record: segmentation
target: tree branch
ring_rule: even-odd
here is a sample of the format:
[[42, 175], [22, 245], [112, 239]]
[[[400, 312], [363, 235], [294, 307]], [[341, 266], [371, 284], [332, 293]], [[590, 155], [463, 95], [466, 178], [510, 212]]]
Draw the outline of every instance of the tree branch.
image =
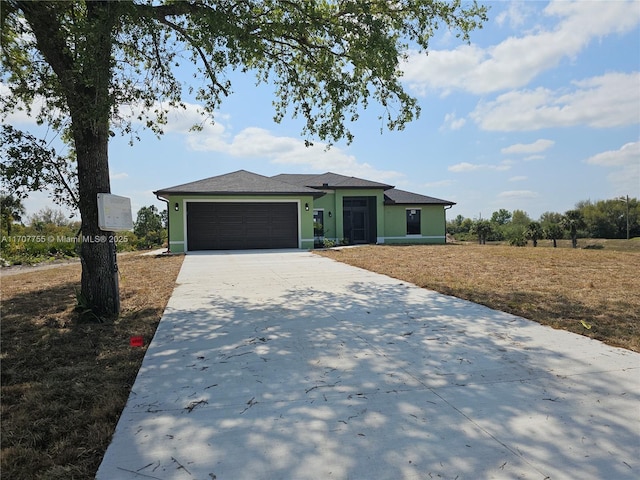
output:
[[68, 183], [65, 177], [62, 173], [60, 169], [58, 163], [52, 162], [58, 176], [59, 180], [61, 184], [67, 192], [72, 202], [76, 208], [79, 208], [79, 201], [75, 194], [73, 190]]
[[[50, 11], [46, 5], [39, 4], [39, 2], [20, 1], [15, 4], [23, 13], [27, 21], [32, 27], [32, 32], [36, 39], [37, 47], [42, 53], [47, 61], [58, 77], [62, 86], [67, 93], [73, 92], [74, 88], [73, 73], [72, 75], [74, 62], [69, 49], [59, 32], [63, 31], [61, 24], [55, 13]], [[38, 32], [44, 32], [44, 34], [37, 35]]]
[[179, 25], [169, 20], [167, 17], [176, 17], [189, 14], [194, 15], [200, 15], [218, 13], [217, 11], [205, 5], [183, 1], [170, 4], [160, 5], [146, 5], [134, 4], [136, 11], [141, 17], [154, 18], [159, 22], [176, 32], [184, 38], [198, 54], [204, 65], [207, 73], [212, 82], [225, 96], [229, 96], [230, 93], [226, 87], [218, 82], [215, 72], [202, 48], [196, 40], [183, 28]]
[[223, 92], [224, 96], [229, 96], [228, 89], [218, 82], [215, 73], [204, 52], [193, 37], [191, 37], [185, 29], [161, 16], [160, 18], [157, 18], [159, 22], [167, 26], [181, 35], [198, 53], [213, 84], [215, 85]]

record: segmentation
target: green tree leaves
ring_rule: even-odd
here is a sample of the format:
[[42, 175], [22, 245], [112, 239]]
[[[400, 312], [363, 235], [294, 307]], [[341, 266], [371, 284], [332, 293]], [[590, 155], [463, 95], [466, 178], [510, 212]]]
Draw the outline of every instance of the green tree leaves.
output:
[[561, 222], [562, 227], [568, 231], [570, 235], [572, 242], [572, 247], [577, 249], [577, 242], [578, 230], [584, 228], [586, 225], [581, 211], [577, 209], [573, 209], [566, 212]]
[[[486, 8], [473, 3], [425, 0], [393, 2], [378, 0], [365, 2], [221, 0], [194, 2], [108, 2], [103, 9], [98, 2], [9, 2], [3, 16], [3, 79], [12, 89], [11, 97], [2, 101], [4, 112], [22, 106], [31, 109], [35, 96], [44, 99], [43, 107], [37, 113], [39, 120], [61, 129], [67, 120], [64, 114], [73, 100], [67, 94], [82, 85], [97, 87], [93, 71], [108, 61], [110, 73], [108, 97], [94, 108], [109, 107], [112, 124], [126, 133], [132, 133], [132, 120], [140, 121], [159, 134], [166, 119], [167, 108], [182, 105], [183, 89], [190, 91], [204, 104], [206, 113], [212, 115], [233, 88], [226, 74], [234, 69], [254, 73], [258, 82], [272, 81], [275, 89], [274, 118], [278, 122], [287, 115], [304, 118], [303, 135], [331, 142], [344, 138], [352, 140], [349, 123], [358, 119], [360, 107], [367, 107], [373, 99], [381, 108], [379, 116], [388, 129], [399, 129], [419, 115], [420, 110], [415, 99], [405, 92], [400, 82], [399, 61], [406, 56], [409, 47], [426, 50], [434, 31], [443, 25], [464, 40], [487, 19]], [[175, 67], [188, 62], [198, 65], [197, 79], [185, 86], [175, 77]], [[133, 120], [122, 107], [133, 104], [144, 106]], [[98, 55], [96, 48], [103, 43], [112, 47]]]
[[632, 238], [640, 235], [640, 203], [638, 199], [622, 197], [624, 198], [618, 198], [593, 202], [591, 201], [580, 202], [577, 206], [582, 213], [586, 225], [585, 229], [588, 231], [590, 236], [602, 238], [626, 238], [627, 232], [627, 214], [629, 223], [629, 233]]
[[42, 140], [16, 129], [9, 125], [3, 125], [0, 134], [0, 177], [2, 181], [2, 189], [12, 193], [16, 198], [24, 199], [31, 191], [40, 191], [46, 188], [50, 190], [56, 203], [69, 207], [72, 211], [78, 208], [78, 194], [77, 175], [73, 156], [64, 157], [59, 155]]
[[137, 243], [139, 248], [149, 248], [161, 245], [167, 236], [166, 231], [162, 223], [162, 217], [155, 206], [142, 207], [138, 212], [136, 220], [134, 224], [134, 232], [138, 239]]
[[10, 195], [0, 194], [0, 214], [2, 230], [6, 229], [7, 235], [11, 235], [12, 224], [16, 221], [21, 221], [22, 217], [25, 213], [25, 209], [20, 199]]
[[640, 236], [640, 202], [635, 198], [622, 197], [613, 199], [597, 201], [581, 201], [576, 204], [576, 208], [568, 211], [563, 214], [555, 212], [544, 212], [537, 221], [532, 221], [526, 212], [519, 210], [510, 211], [503, 209], [493, 212], [491, 220], [472, 220], [459, 215], [454, 219], [447, 222], [447, 231], [461, 240], [468, 240], [469, 233], [477, 237], [479, 242], [494, 241], [506, 241], [513, 245], [526, 245], [527, 240], [531, 240], [536, 247], [538, 240], [545, 238], [553, 241], [555, 248], [558, 239], [571, 238], [573, 247], [577, 248], [577, 238], [582, 237], [616, 239], [627, 238], [627, 217], [629, 224], [629, 234], [631, 238]]
[[[83, 235], [91, 237], [100, 233], [97, 223], [96, 193], [109, 193], [108, 140], [117, 130], [136, 139], [136, 121], [160, 135], [170, 109], [185, 105], [183, 88], [203, 105], [203, 114], [213, 117], [224, 98], [233, 92], [228, 73], [234, 70], [255, 74], [257, 81], [274, 84], [274, 121], [280, 121], [287, 115], [303, 119], [302, 134], [309, 144], [315, 137], [330, 143], [341, 139], [352, 140], [350, 125], [373, 99], [381, 109], [379, 117], [388, 129], [400, 129], [421, 113], [416, 101], [401, 87], [399, 65], [411, 48], [426, 50], [434, 30], [443, 25], [464, 40], [487, 19], [486, 8], [473, 3], [438, 0], [354, 0], [220, 0], [176, 1], [167, 0], [107, 1], [8, 1], [2, 3], [0, 81], [9, 87], [11, 93], [0, 98], [2, 116], [21, 109], [32, 112], [38, 122], [48, 124], [72, 143], [77, 167], [78, 199]], [[114, 244], [83, 244], [82, 295], [101, 313], [118, 313], [119, 303]], [[184, 85], [175, 72], [184, 61], [196, 64], [198, 71], [192, 81]], [[25, 185], [40, 186], [34, 179]]]

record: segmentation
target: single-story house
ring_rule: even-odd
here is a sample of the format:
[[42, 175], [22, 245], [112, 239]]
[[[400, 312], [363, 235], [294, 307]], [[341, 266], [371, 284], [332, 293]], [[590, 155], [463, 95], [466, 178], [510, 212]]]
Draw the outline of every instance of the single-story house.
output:
[[387, 184], [332, 173], [316, 174], [282, 174], [269, 177], [242, 170], [235, 172], [158, 190], [153, 193], [168, 204], [169, 234], [170, 251], [177, 253], [198, 250], [285, 248], [309, 249], [322, 245], [325, 238], [340, 244], [423, 244], [446, 243], [446, 210], [456, 203], [397, 189]]

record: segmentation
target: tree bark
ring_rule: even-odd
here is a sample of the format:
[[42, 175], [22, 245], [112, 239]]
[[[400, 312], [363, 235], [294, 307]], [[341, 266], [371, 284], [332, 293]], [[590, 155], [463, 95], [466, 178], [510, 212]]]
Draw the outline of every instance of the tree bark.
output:
[[76, 17], [74, 26], [76, 35], [71, 45], [62, 20], [73, 13], [67, 9], [72, 8], [72, 3], [18, 2], [36, 38], [37, 46], [55, 73], [62, 93], [66, 100], [71, 118], [71, 131], [76, 152], [79, 184], [79, 207], [82, 224], [81, 231], [82, 235], [81, 256], [82, 266], [81, 293], [83, 300], [98, 315], [117, 315], [120, 310], [120, 305], [115, 244], [112, 240], [112, 232], [100, 231], [98, 224], [97, 193], [110, 193], [108, 157], [109, 126], [111, 107], [110, 87], [112, 70], [111, 57], [115, 22], [117, 18], [117, 4], [106, 1], [86, 2], [86, 17]]
[[108, 156], [109, 124], [111, 106], [110, 95], [113, 13], [108, 2], [87, 2], [87, 23], [88, 39], [91, 43], [91, 59], [85, 59], [80, 77], [82, 81], [76, 84], [75, 96], [68, 99], [72, 118], [72, 131], [77, 153], [79, 189], [79, 206], [82, 222], [82, 237], [81, 254], [82, 268], [81, 291], [84, 298], [97, 315], [117, 315], [120, 311], [117, 258], [113, 232], [99, 230], [97, 197], [98, 193], [110, 193], [110, 186]]
[[81, 293], [84, 299], [97, 315], [117, 315], [120, 310], [119, 290], [115, 244], [113, 240], [113, 233], [100, 230], [98, 224], [98, 216], [97, 193], [110, 193], [108, 161], [108, 126], [101, 131], [74, 126], [74, 138], [77, 151], [80, 199], [79, 206], [82, 222], [82, 233], [81, 256], [82, 266]]

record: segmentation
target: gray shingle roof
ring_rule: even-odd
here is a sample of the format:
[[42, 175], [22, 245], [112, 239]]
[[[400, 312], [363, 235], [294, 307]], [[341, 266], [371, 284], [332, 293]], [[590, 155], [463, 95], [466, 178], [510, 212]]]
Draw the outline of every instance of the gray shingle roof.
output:
[[188, 195], [205, 194], [218, 194], [235, 195], [258, 194], [275, 195], [282, 194], [322, 196], [322, 192], [308, 187], [295, 185], [243, 170], [238, 171], [176, 186], [165, 188], [154, 192], [155, 195], [184, 194]]
[[455, 205], [455, 202], [435, 198], [393, 188], [385, 191], [384, 203], [387, 205], [400, 204], [432, 204]]
[[348, 188], [353, 189], [380, 188], [385, 190], [384, 202], [388, 205], [397, 204], [431, 204], [454, 205], [456, 203], [397, 189], [389, 185], [358, 178], [345, 176], [329, 172], [322, 174], [284, 174], [268, 177], [243, 170], [234, 172], [162, 189], [152, 192], [156, 195], [180, 194], [185, 195], [212, 195], [217, 194], [228, 195], [310, 195], [317, 197], [325, 195], [320, 189], [333, 189]]
[[296, 185], [309, 187], [319, 189], [325, 188], [334, 189], [347, 188], [351, 189], [374, 188], [381, 188], [385, 190], [393, 188], [393, 186], [386, 184], [363, 179], [355, 177], [350, 177], [330, 172], [322, 174], [279, 174], [270, 178]]

